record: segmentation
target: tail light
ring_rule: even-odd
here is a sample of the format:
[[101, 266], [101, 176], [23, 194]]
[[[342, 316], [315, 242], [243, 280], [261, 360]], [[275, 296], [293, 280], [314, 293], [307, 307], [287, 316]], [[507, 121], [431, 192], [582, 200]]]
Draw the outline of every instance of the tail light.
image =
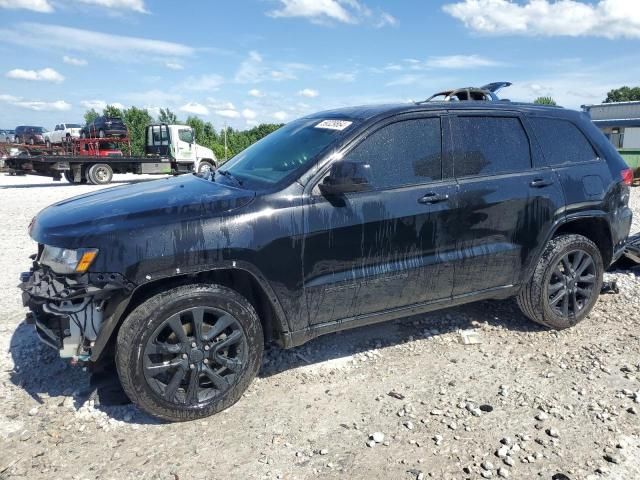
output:
[[633, 181], [634, 176], [633, 171], [630, 167], [621, 171], [622, 178], [622, 182], [627, 186], [631, 186]]

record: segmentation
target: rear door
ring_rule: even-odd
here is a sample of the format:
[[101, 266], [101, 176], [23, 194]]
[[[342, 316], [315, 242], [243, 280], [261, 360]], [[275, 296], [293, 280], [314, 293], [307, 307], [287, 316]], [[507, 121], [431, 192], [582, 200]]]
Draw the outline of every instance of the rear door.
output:
[[454, 241], [449, 234], [451, 215], [455, 200], [455, 181], [442, 177], [442, 133], [440, 116], [429, 117], [396, 119], [370, 133], [346, 153], [343, 159], [370, 164], [371, 191], [346, 194], [338, 199], [326, 199], [315, 186], [305, 208], [304, 282], [310, 324], [318, 324], [436, 300], [449, 299], [453, 285], [453, 267], [450, 262]]
[[533, 254], [539, 251], [553, 222], [560, 215], [564, 200], [561, 188], [552, 169], [542, 165], [536, 143], [532, 144], [529, 133], [525, 128], [525, 120], [518, 115], [501, 112], [459, 112], [451, 117], [451, 140], [454, 172], [459, 188], [455, 219], [456, 260], [453, 296], [457, 296], [516, 284], [520, 282], [521, 272], [527, 269]]

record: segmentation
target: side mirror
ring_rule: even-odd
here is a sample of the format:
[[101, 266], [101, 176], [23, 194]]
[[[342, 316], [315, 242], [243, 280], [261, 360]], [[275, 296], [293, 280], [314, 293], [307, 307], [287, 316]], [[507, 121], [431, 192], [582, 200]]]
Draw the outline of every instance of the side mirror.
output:
[[318, 186], [323, 195], [340, 195], [345, 193], [366, 191], [372, 188], [369, 181], [370, 175], [370, 165], [365, 163], [346, 161], [338, 161], [332, 165], [328, 176]]

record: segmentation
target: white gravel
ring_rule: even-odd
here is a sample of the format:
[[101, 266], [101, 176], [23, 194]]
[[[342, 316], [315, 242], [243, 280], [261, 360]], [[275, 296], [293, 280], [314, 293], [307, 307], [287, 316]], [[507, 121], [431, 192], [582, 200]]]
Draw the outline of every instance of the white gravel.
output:
[[[17, 287], [19, 273], [27, 269], [35, 246], [26, 233], [27, 224], [37, 211], [55, 201], [103, 187], [69, 185], [35, 177], [10, 177], [0, 174], [0, 247], [0, 462], [0, 479], [106, 479], [343, 478], [446, 479], [496, 477], [550, 479], [559, 472], [571, 479], [640, 479], [640, 277], [625, 271], [606, 275], [620, 283], [620, 295], [603, 295], [591, 315], [577, 327], [563, 332], [550, 332], [527, 321], [510, 300], [476, 304], [323, 337], [294, 350], [268, 349], [261, 373], [240, 402], [212, 419], [184, 424], [161, 424], [130, 406], [101, 408], [86, 398], [87, 374], [62, 362], [50, 349], [39, 344], [31, 328], [21, 323], [25, 314]], [[640, 187], [632, 190], [635, 232], [640, 230]], [[459, 332], [472, 330], [479, 344], [463, 345]], [[150, 177], [123, 176], [117, 180], [149, 181]]]

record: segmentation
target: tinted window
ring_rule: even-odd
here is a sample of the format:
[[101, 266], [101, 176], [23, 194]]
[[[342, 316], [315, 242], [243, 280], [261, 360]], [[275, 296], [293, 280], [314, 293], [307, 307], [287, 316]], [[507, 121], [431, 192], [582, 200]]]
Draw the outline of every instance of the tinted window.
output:
[[387, 188], [420, 183], [441, 179], [442, 152], [441, 139], [441, 127], [439, 118], [430, 118], [402, 121], [386, 126], [372, 134], [353, 149], [346, 158], [351, 161], [366, 163], [370, 165], [371, 176], [370, 181], [375, 188]]
[[559, 165], [580, 162], [595, 160], [598, 156], [584, 134], [572, 123], [566, 120], [546, 118], [529, 118], [541, 147], [546, 160], [549, 165]]
[[457, 177], [484, 175], [493, 175], [528, 170], [531, 165], [531, 157], [529, 140], [519, 119], [514, 117], [470, 117], [455, 117], [452, 122], [452, 131], [454, 150], [454, 172]]

